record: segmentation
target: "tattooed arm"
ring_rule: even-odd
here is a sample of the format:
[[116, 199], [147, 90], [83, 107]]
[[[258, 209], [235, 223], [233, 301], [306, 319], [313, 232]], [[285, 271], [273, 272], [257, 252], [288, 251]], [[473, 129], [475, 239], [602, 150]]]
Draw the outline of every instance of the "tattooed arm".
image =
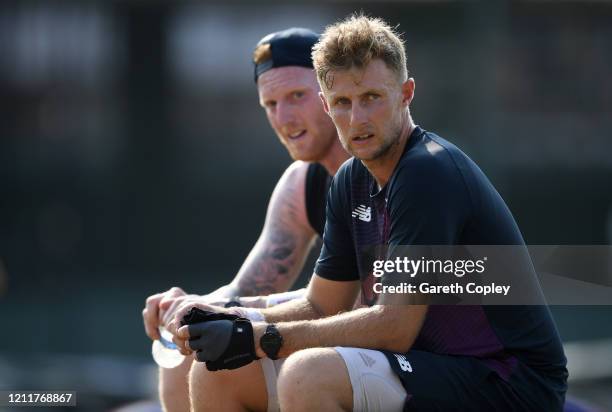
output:
[[[261, 296], [287, 291], [299, 275], [317, 234], [308, 221], [305, 204], [305, 188], [308, 163], [296, 161], [287, 169], [275, 187], [268, 207], [265, 224], [258, 240], [232, 282], [207, 295], [189, 295], [180, 288], [173, 288], [168, 291], [150, 296], [146, 301], [143, 317], [146, 330], [151, 339], [159, 338], [158, 327], [161, 320], [169, 317], [180, 304], [186, 305], [200, 303], [221, 305], [236, 296]], [[266, 307], [268, 303], [265, 297], [241, 298], [242, 305], [253, 307]]]
[[308, 163], [295, 161], [285, 172], [275, 187], [268, 207], [265, 224], [258, 240], [232, 282], [214, 293], [225, 297], [266, 295], [288, 290], [299, 276], [305, 260], [316, 238], [316, 233], [308, 221], [305, 203], [305, 188]]

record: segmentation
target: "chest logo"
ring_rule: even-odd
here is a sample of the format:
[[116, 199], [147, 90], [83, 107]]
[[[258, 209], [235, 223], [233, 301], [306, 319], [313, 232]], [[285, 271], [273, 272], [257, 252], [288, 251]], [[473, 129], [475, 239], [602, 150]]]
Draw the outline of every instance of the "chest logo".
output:
[[370, 222], [371, 220], [371, 207], [367, 207], [364, 205], [359, 205], [352, 213], [352, 217], [357, 218], [362, 221], [366, 222]]
[[412, 372], [412, 367], [411, 365], [404, 355], [396, 354], [394, 354], [398, 361], [400, 368], [405, 372]]

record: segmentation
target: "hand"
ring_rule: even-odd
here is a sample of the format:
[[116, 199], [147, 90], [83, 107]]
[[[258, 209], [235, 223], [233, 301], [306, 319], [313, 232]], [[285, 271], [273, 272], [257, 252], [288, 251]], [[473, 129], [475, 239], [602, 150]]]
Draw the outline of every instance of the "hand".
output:
[[[163, 301], [169, 302], [169, 301], [181, 296], [186, 296], [186, 292], [178, 287], [174, 287], [167, 291], [152, 295], [147, 298], [145, 303], [145, 307], [142, 312], [145, 331], [148, 336], [153, 340], [159, 339], [160, 335], [158, 329], [161, 324], [163, 313], [160, 313], [160, 303]], [[168, 309], [169, 305], [165, 308]]]
[[184, 317], [192, 308], [196, 307], [204, 311], [219, 313], [233, 313], [232, 308], [225, 308], [211, 305], [206, 302], [206, 297], [198, 297], [194, 298], [183, 299], [180, 304], [175, 307], [173, 316], [169, 320], [166, 325], [166, 329], [173, 334], [175, 339], [174, 342], [180, 347], [184, 346], [184, 341], [189, 335], [179, 335], [178, 332], [182, 325], [182, 321]]
[[200, 303], [208, 304], [206, 297], [193, 294], [185, 294], [185, 295], [173, 297], [171, 296], [167, 296], [162, 299], [159, 304], [160, 316], [161, 324], [168, 328], [168, 326], [175, 317], [177, 310], [184, 305], [193, 304], [193, 307]]
[[174, 338], [182, 354], [187, 355], [196, 350], [196, 360], [206, 363], [206, 367], [210, 371], [239, 368], [250, 363], [258, 358], [255, 352], [253, 329], [252, 323], [248, 320], [231, 314], [210, 312], [197, 308], [192, 308], [184, 319], [188, 324], [179, 328]]
[[233, 322], [229, 320], [216, 320], [211, 321], [182, 326], [177, 333], [184, 343], [184, 348], [189, 351], [195, 351], [197, 360], [203, 362], [217, 360], [227, 349], [229, 345], [233, 331]]

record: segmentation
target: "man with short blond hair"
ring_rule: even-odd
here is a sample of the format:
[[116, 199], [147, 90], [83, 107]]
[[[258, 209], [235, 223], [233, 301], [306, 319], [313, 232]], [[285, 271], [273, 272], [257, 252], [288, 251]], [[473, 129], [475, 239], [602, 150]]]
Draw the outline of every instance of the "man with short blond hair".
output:
[[[567, 378], [565, 359], [556, 327], [546, 306], [501, 306], [436, 304], [421, 292], [398, 297], [373, 293], [372, 259], [393, 259], [401, 245], [416, 249], [438, 245], [525, 245], [508, 207], [481, 170], [458, 147], [414, 124], [410, 112], [416, 82], [408, 76], [403, 42], [390, 26], [381, 20], [357, 15], [328, 27], [314, 48], [313, 61], [321, 89], [320, 96], [325, 109], [333, 121], [344, 148], [354, 157], [340, 167], [330, 187], [322, 249], [305, 297], [247, 315], [251, 321], [231, 318], [236, 312], [197, 304], [196, 308], [222, 315], [201, 314], [203, 321], [180, 326], [180, 322], [199, 312], [193, 305], [182, 305], [170, 327], [176, 330], [176, 342], [184, 354], [195, 352], [199, 362], [192, 367], [190, 378], [192, 409], [199, 410], [226, 402], [230, 410], [259, 410], [279, 408], [288, 411], [508, 410], [562, 410]], [[273, 388], [252, 361], [258, 358], [272, 359], [279, 378]], [[360, 288], [367, 307], [350, 310]]]

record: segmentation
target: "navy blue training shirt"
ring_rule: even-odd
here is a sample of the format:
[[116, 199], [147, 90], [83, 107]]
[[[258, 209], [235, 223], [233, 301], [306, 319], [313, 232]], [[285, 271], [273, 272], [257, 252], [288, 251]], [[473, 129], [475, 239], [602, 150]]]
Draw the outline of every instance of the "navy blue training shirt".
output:
[[[372, 254], [367, 251], [374, 245], [387, 245], [391, 251], [396, 245], [524, 245], [524, 240], [512, 215], [502, 198], [478, 166], [457, 147], [436, 135], [416, 126], [410, 137], [394, 172], [386, 186], [379, 190], [374, 178], [358, 159], [353, 158], [344, 163], [334, 178], [328, 196], [323, 245], [315, 270], [316, 275], [335, 281], [361, 280], [364, 303], [371, 305], [376, 301], [372, 288]], [[440, 354], [475, 357], [523, 394], [537, 394], [537, 404], [547, 408], [563, 404], [567, 378], [566, 361], [556, 328], [547, 306], [489, 306], [431, 305], [419, 335], [412, 348]]]

